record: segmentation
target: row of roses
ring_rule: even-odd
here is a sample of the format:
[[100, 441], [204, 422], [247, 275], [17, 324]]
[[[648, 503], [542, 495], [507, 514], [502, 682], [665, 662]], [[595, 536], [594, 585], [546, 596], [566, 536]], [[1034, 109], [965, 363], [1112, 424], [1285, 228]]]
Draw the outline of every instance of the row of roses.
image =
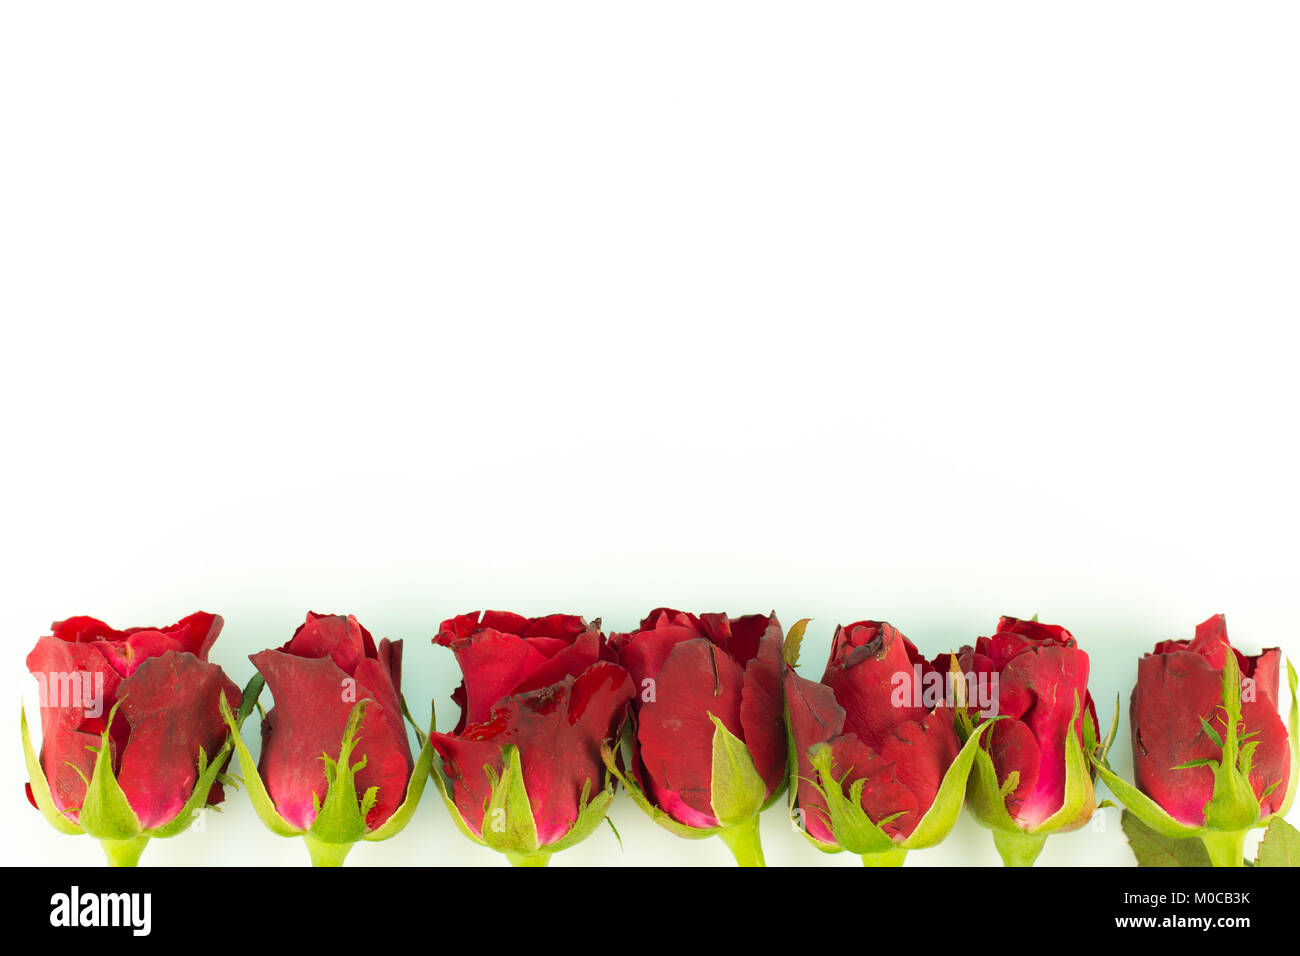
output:
[[[656, 822], [682, 837], [720, 836], [742, 865], [762, 865], [757, 817], [788, 788], [790, 812], [812, 844], [830, 853], [848, 849], [872, 865], [900, 865], [907, 851], [936, 845], [951, 831], [963, 803], [989, 829], [1007, 865], [1032, 865], [1049, 834], [1081, 828], [1096, 810], [1097, 776], [1147, 827], [1170, 839], [1201, 839], [1215, 865], [1242, 865], [1245, 833], [1287, 813], [1298, 786], [1296, 672], [1289, 662], [1290, 732], [1279, 715], [1280, 652], [1274, 648], [1249, 658], [1230, 646], [1222, 614], [1198, 626], [1192, 641], [1163, 641], [1140, 660], [1130, 708], [1135, 781], [1122, 780], [1106, 762], [1119, 714], [1103, 739], [1088, 686], [1089, 658], [1065, 628], [1004, 616], [992, 636], [930, 660], [888, 623], [865, 621], [838, 628], [820, 682], [796, 673], [805, 620], [784, 633], [774, 614], [733, 617], [656, 609], [633, 632], [610, 634], [572, 614], [530, 618], [490, 610], [445, 620], [433, 641], [452, 650], [460, 666], [459, 721], [450, 733], [415, 725], [401, 695], [402, 641], [376, 640], [353, 616], [311, 614], [283, 647], [250, 656], [258, 672], [242, 692], [207, 656], [223, 625], [219, 616], [198, 612], [170, 627], [115, 630], [93, 617], [70, 618], [40, 639], [26, 661], [41, 687], [42, 747], [36, 756], [22, 720], [31, 801], [61, 833], [87, 833], [101, 841], [112, 864], [135, 864], [149, 839], [182, 833], [203, 807], [221, 803], [232, 752], [259, 817], [275, 834], [303, 837], [315, 865], [339, 865], [355, 842], [389, 838], [406, 826], [430, 778], [464, 835], [522, 865], [540, 865], [598, 828], [619, 783]], [[266, 684], [275, 705], [261, 714], [261, 754], [255, 762], [239, 734]], [[945, 696], [898, 693], [900, 673], [951, 688]], [[996, 688], [992, 707], [974, 707], [972, 688]], [[404, 720], [411, 722], [421, 749], [413, 755]]]

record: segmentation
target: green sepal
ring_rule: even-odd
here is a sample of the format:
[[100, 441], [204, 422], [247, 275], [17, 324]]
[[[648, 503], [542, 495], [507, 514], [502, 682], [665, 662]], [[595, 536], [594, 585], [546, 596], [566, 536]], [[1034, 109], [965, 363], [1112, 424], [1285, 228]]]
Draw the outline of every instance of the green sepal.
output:
[[[720, 828], [699, 828], [691, 827], [676, 820], [653, 804], [645, 795], [632, 774], [623, 772], [619, 767], [613, 750], [606, 744], [602, 743], [601, 748], [602, 759], [610, 773], [614, 775], [636, 805], [656, 823], [678, 836], [690, 839], [701, 839], [713, 836], [719, 832]], [[631, 719], [626, 723], [622, 743], [625, 753], [630, 752], [630, 735], [633, 731]]]
[[261, 778], [255, 761], [242, 739], [240, 728], [242, 721], [251, 711], [251, 704], [246, 711], [247, 693], [241, 704], [239, 721], [232, 713], [223, 693], [220, 699], [220, 709], [229, 729], [235, 752], [239, 760], [240, 774], [254, 809], [261, 822], [272, 832], [283, 837], [301, 836], [305, 831], [286, 820], [279, 814]]
[[48, 780], [32, 747], [28, 726], [25, 715], [25, 708], [20, 703], [20, 720], [22, 744], [32, 794], [41, 813], [58, 832], [71, 835], [84, 833], [82, 827], [58, 810], [53, 802]]
[[88, 835], [101, 840], [126, 841], [141, 835], [143, 831], [137, 815], [130, 805], [113, 772], [109, 736], [115, 713], [123, 700], [119, 699], [110, 710], [98, 748], [90, 748], [96, 755], [91, 778], [88, 783], [85, 799], [79, 813], [79, 823]]
[[1227, 646], [1221, 681], [1222, 707], [1224, 712], [1225, 732], [1221, 745], [1222, 757], [1214, 768], [1214, 793], [1204, 807], [1205, 821], [1207, 829], [1230, 832], [1244, 831], [1258, 823], [1260, 816], [1259, 801], [1241, 765], [1242, 756], [1248, 761], [1252, 747], [1243, 753], [1239, 738], [1241, 725], [1241, 687], [1240, 674], [1235, 652]]
[[[818, 744], [809, 750], [809, 758], [820, 782], [812, 780], [807, 781], [822, 795], [826, 808], [827, 824], [834, 835], [839, 848], [860, 856], [890, 852], [898, 845], [877, 823], [872, 821], [861, 806], [861, 796], [866, 782], [864, 778], [853, 781], [846, 796], [843, 785], [851, 770], [838, 780], [834, 775], [832, 748], [827, 744]], [[900, 815], [895, 814], [879, 822], [884, 824]]]
[[1269, 820], [1286, 816], [1292, 806], [1297, 794], [1297, 785], [1300, 780], [1300, 703], [1297, 696], [1297, 672], [1290, 658], [1287, 658], [1288, 682], [1291, 695], [1291, 705], [1288, 723], [1289, 727], [1290, 773], [1285, 797], [1278, 811], [1264, 819]]
[[753, 760], [744, 742], [730, 732], [719, 718], [709, 712], [708, 716], [715, 726], [712, 744], [711, 786], [710, 796], [713, 813], [723, 829], [743, 824], [760, 813], [768, 798], [766, 784], [756, 770]]
[[1090, 763], [1093, 755], [1105, 762], [1116, 737], [1119, 722], [1120, 708], [1120, 698], [1117, 692], [1110, 731], [1104, 741], [1094, 750], [1089, 752]]
[[[429, 734], [423, 733], [418, 726], [413, 725], [421, 746], [408, 782], [406, 794], [402, 804], [377, 828], [365, 834], [364, 839], [370, 841], [378, 841], [387, 839], [399, 833], [411, 820], [422, 796], [423, 791], [431, 773], [434, 751], [429, 735], [433, 733], [434, 719], [431, 713]], [[409, 719], [409, 713], [403, 698], [402, 709]]]
[[373, 804], [377, 794], [377, 788], [369, 788], [359, 801], [356, 789], [355, 774], [366, 766], [365, 756], [355, 764], [350, 761], [369, 697], [356, 702], [351, 709], [337, 758], [332, 758], [323, 751], [321, 757], [325, 765], [327, 788], [324, 800], [319, 802], [316, 815], [308, 832], [319, 842], [335, 844], [353, 844], [366, 837], [365, 815]]
[[579, 813], [569, 830], [558, 840], [546, 845], [544, 849], [548, 854], [570, 848], [590, 836], [606, 818], [607, 809], [614, 796], [614, 777], [606, 773], [605, 787], [593, 799], [588, 799], [592, 782], [590, 777], [584, 782], [579, 804]]
[[1072, 717], [1067, 727], [1065, 761], [1066, 777], [1062, 807], [1041, 823], [1027, 830], [1030, 835], [1041, 835], [1078, 828], [1090, 818], [1095, 810], [1096, 802], [1093, 778], [1088, 758], [1084, 753], [1075, 725], [1086, 717], [1076, 690]]
[[[1083, 718], [1082, 704], [1076, 691], [1071, 719], [1067, 726], [1064, 755], [1066, 775], [1062, 806], [1037, 826], [1028, 829], [1018, 826], [1006, 807], [1005, 798], [1018, 784], [1018, 775], [1013, 773], [1000, 785], [997, 779], [996, 769], [986, 748], [980, 747], [975, 754], [966, 794], [967, 804], [978, 823], [996, 832], [1039, 837], [1063, 830], [1077, 829], [1090, 817], [1096, 806], [1092, 772], [1075, 727]], [[1027, 844], [1022, 847], [1012, 836], [1007, 839], [1009, 851], [1018, 858], [1038, 854]]]
[[522, 772], [520, 753], [515, 745], [506, 745], [501, 748], [502, 770], [499, 774], [490, 764], [483, 766], [489, 780], [491, 792], [485, 808], [482, 836], [487, 845], [500, 852], [522, 855], [534, 854], [540, 847], [535, 823]]
[[441, 757], [435, 753], [432, 758], [429, 772], [442, 799], [453, 821], [461, 833], [476, 844], [483, 846], [489, 845], [479, 835], [475, 834], [463, 817], [455, 803], [452, 790], [453, 784], [444, 771]]
[[966, 803], [972, 814], [980, 824], [994, 831], [1020, 831], [1005, 805], [1005, 795], [997, 779], [996, 769], [989, 753], [984, 747], [978, 747], [975, 753], [972, 768], [968, 778], [966, 794]]
[[205, 750], [200, 746], [196, 783], [186, 803], [177, 815], [163, 825], [144, 831], [151, 836], [161, 838], [170, 838], [187, 830], [198, 817], [206, 802], [213, 785], [231, 751], [231, 744], [228, 738], [223, 744], [212, 761], [208, 762]]
[[980, 746], [980, 737], [999, 717], [984, 722], [973, 731], [944, 775], [933, 802], [912, 832], [905, 840], [898, 842], [897, 846], [905, 850], [926, 848], [936, 845], [948, 836], [959, 817], [970, 772]]

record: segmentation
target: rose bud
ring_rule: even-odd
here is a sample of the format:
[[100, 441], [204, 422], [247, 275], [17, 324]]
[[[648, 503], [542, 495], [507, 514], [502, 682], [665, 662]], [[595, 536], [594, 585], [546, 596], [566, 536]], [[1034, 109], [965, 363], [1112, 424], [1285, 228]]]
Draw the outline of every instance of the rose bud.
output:
[[87, 833], [100, 841], [112, 866], [135, 866], [150, 837], [172, 837], [188, 828], [204, 807], [219, 804], [224, 797], [220, 775], [232, 749], [219, 706], [222, 700], [240, 701], [240, 690], [207, 656], [223, 625], [220, 616], [199, 612], [165, 628], [132, 628], [121, 632], [92, 617], [75, 617], [52, 625], [52, 634], [39, 639], [26, 662], [40, 689], [42, 738], [39, 760], [33, 751], [24, 711], [20, 727], [29, 777], [28, 798], [61, 833]]
[[577, 844], [599, 827], [614, 792], [615, 778], [603, 765], [600, 748], [619, 735], [634, 688], [626, 671], [612, 661], [598, 622], [589, 625], [581, 617], [558, 614], [533, 619], [506, 612], [489, 611], [458, 616], [442, 623], [433, 643], [453, 650], [464, 679], [452, 698], [460, 705], [460, 719], [453, 733], [433, 733], [430, 740], [440, 759], [433, 774], [452, 816], [464, 834], [477, 843], [504, 853], [513, 866], [545, 866], [553, 853]]
[[1164, 640], [1138, 662], [1138, 679], [1131, 696], [1130, 715], [1136, 788], [1120, 778], [1102, 761], [1098, 771], [1111, 790], [1143, 823], [1168, 838], [1200, 838], [1214, 866], [1242, 866], [1247, 832], [1287, 813], [1296, 794], [1300, 713], [1297, 709], [1297, 674], [1288, 661], [1288, 679], [1291, 695], [1290, 738], [1279, 714], [1280, 651], [1274, 647], [1250, 658], [1231, 646], [1221, 613], [1198, 625], [1192, 641]]
[[719, 835], [742, 866], [764, 866], [758, 826], [759, 813], [784, 789], [787, 769], [782, 676], [783, 633], [775, 614], [732, 617], [720, 613], [696, 615], [661, 608], [650, 613], [635, 632], [611, 635], [610, 642], [636, 685], [633, 713], [621, 750], [622, 768], [609, 748], [604, 753], [607, 765], [620, 776], [632, 797], [654, 820], [678, 835], [694, 838]]
[[985, 721], [993, 722], [978, 751], [967, 787], [967, 804], [978, 822], [992, 830], [996, 847], [1007, 866], [1032, 866], [1049, 834], [1082, 828], [1097, 807], [1088, 755], [1108, 748], [1110, 739], [1100, 744], [1094, 705], [1088, 690], [1089, 658], [1066, 628], [1002, 616], [996, 633], [960, 650], [957, 655], [942, 655], [934, 662], [939, 670], [955, 668], [972, 684], [996, 687], [996, 706], [979, 712], [969, 706], [959, 713], [959, 728], [965, 736]]
[[886, 622], [863, 621], [836, 629], [828, 663], [819, 684], [794, 672], [803, 622], [794, 626], [786, 646], [785, 694], [792, 747], [791, 807], [803, 833], [818, 848], [830, 853], [845, 850], [861, 855], [865, 865], [900, 866], [908, 850], [936, 845], [949, 834], [960, 812], [969, 773], [981, 735], [993, 723], [985, 722], [962, 744], [954, 728], [954, 705], [967, 691], [923, 658], [911, 641]]
[[262, 751], [257, 766], [237, 733], [238, 721], [226, 710], [227, 721], [236, 732], [235, 744], [250, 796], [263, 823], [278, 836], [302, 836], [314, 866], [339, 866], [356, 841], [388, 839], [406, 826], [418, 803], [433, 755], [424, 735], [416, 728], [423, 750], [413, 762], [404, 722], [400, 671], [402, 642], [384, 639], [378, 644], [354, 616], [309, 614], [288, 643], [278, 650], [266, 650], [250, 656], [275, 701], [262, 720]]

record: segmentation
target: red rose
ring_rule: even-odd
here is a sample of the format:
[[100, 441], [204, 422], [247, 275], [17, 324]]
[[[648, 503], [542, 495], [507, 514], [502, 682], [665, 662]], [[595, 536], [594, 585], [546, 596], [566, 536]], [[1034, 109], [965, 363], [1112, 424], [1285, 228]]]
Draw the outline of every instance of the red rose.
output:
[[[1072, 635], [1063, 627], [1003, 616], [993, 637], [979, 637], [973, 651], [968, 645], [957, 652], [961, 671], [978, 675], [998, 675], [997, 715], [1001, 717], [988, 733], [986, 746], [1001, 785], [1015, 772], [1018, 784], [1004, 796], [1006, 809], [1018, 826], [1026, 830], [1038, 826], [1062, 808], [1065, 796], [1067, 733], [1077, 701], [1082, 703], [1083, 719], [1074, 723], [1073, 732], [1082, 747], [1086, 739], [1097, 740], [1096, 710], [1088, 690], [1089, 660]], [[942, 655], [935, 663], [941, 670], [948, 667], [948, 656]], [[1073, 823], [1081, 826], [1094, 807], [1089, 806], [1087, 814]]]
[[551, 854], [584, 839], [601, 820], [613, 792], [613, 779], [606, 777], [600, 747], [618, 734], [634, 691], [627, 671], [602, 657], [610, 657], [598, 625], [568, 614], [531, 618], [504, 612], [489, 611], [458, 616], [443, 623], [433, 643], [453, 649], [464, 679], [453, 697], [462, 710], [454, 733], [434, 733], [429, 740], [443, 762], [435, 776], [454, 816], [470, 838], [506, 853], [513, 864], [544, 864]]
[[[639, 690], [633, 704], [635, 721], [629, 756], [633, 795], [656, 820], [687, 836], [718, 832], [731, 844], [744, 832], [744, 852], [755, 864], [762, 861], [757, 842], [757, 813], [785, 787], [786, 745], [783, 714], [782, 671], [783, 634], [775, 614], [732, 617], [718, 613], [697, 615], [661, 608], [650, 613], [635, 632], [611, 635], [610, 643]], [[714, 780], [715, 755], [744, 779]], [[729, 800], [726, 808], [717, 804], [720, 796]]]
[[250, 656], [275, 700], [262, 723], [262, 749], [257, 769], [277, 812], [289, 824], [303, 831], [312, 828], [317, 816], [317, 805], [325, 801], [330, 783], [322, 753], [337, 761], [354, 710], [359, 702], [367, 700], [350, 755], [363, 764], [355, 775], [355, 787], [362, 794], [374, 788], [373, 801], [364, 814], [365, 830], [377, 830], [403, 803], [414, 766], [403, 720], [400, 695], [402, 642], [385, 639], [378, 644], [354, 616], [309, 614], [288, 643], [278, 650], [266, 650]]
[[[903, 844], [934, 805], [940, 786], [962, 747], [954, 728], [954, 713], [944, 697], [937, 703], [927, 703], [923, 694], [924, 678], [938, 674], [906, 637], [885, 622], [862, 621], [837, 629], [821, 684], [801, 677], [787, 669], [785, 687], [792, 741], [797, 753], [797, 776], [791, 784], [807, 835], [826, 848], [840, 847], [827, 802], [826, 787], [840, 785], [847, 794], [860, 784], [860, 804], [870, 821], [896, 844]], [[826, 747], [827, 773], [819, 773], [812, 762], [820, 747]], [[847, 847], [866, 856], [874, 854], [867, 844]], [[953, 802], [953, 820], [960, 805], [959, 795]], [[874, 853], [888, 852], [884, 845]]]
[[1192, 641], [1163, 641], [1139, 661], [1137, 683], [1132, 693], [1130, 711], [1136, 785], [1177, 821], [1194, 827], [1206, 826], [1206, 808], [1214, 795], [1215, 774], [1211, 764], [1220, 761], [1226, 736], [1222, 678], [1228, 652], [1235, 656], [1242, 683], [1240, 739], [1254, 744], [1247, 777], [1263, 818], [1278, 812], [1287, 798], [1291, 761], [1287, 731], [1279, 714], [1279, 675], [1282, 653], [1273, 647], [1254, 657], [1243, 655], [1229, 644], [1224, 615], [1217, 615], [1197, 626]]
[[[68, 832], [84, 831], [105, 841], [106, 849], [117, 843], [134, 849], [118, 858], [110, 848], [110, 861], [133, 863], [149, 836], [168, 836], [189, 826], [190, 810], [222, 802], [224, 790], [214, 779], [225, 759], [227, 729], [218, 706], [222, 694], [237, 707], [241, 692], [207, 656], [223, 625], [220, 616], [199, 612], [165, 628], [132, 628], [121, 632], [92, 617], [75, 617], [52, 625], [53, 634], [40, 639], [26, 660], [40, 687], [43, 736], [39, 762], [40, 779], [28, 784], [28, 798]], [[107, 748], [101, 772], [112, 774], [129, 804], [129, 812], [100, 813], [101, 819], [85, 819], [87, 780], [94, 780], [101, 741]], [[198, 795], [201, 751], [206, 762], [204, 778], [213, 781]]]

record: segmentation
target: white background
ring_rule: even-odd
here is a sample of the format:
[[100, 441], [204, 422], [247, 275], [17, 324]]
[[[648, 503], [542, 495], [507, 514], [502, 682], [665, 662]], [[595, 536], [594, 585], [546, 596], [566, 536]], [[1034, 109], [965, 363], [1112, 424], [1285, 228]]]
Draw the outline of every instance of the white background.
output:
[[[698, 3], [258, 4], [13, 4], [0, 16], [0, 416], [0, 627], [8, 732], [0, 733], [0, 805], [6, 862], [100, 863], [93, 841], [57, 835], [24, 801], [17, 699], [36, 700], [22, 658], [52, 620], [86, 612], [120, 626], [166, 624], [200, 607], [228, 621], [212, 656], [241, 685], [253, 672], [247, 654], [286, 641], [307, 610], [353, 612], [377, 635], [406, 639], [405, 693], [419, 714], [432, 696], [450, 726], [455, 662], [429, 641], [442, 618], [481, 607], [582, 613], [623, 631], [654, 605], [813, 617], [803, 671], [819, 677], [835, 623], [887, 618], [931, 655], [988, 633], [1001, 612], [1068, 625], [1093, 657], [1093, 693], [1107, 723], [1117, 694], [1125, 710], [1113, 764], [1128, 776], [1127, 703], [1139, 654], [1222, 610], [1238, 647], [1299, 649], [1296, 335], [1300, 241], [1298, 8], [1291, 4], [1114, 3], [846, 4]], [[264, 831], [240, 792], [200, 832], [151, 845], [144, 864], [306, 863], [303, 847]], [[722, 843], [677, 840], [621, 796], [612, 808], [626, 851], [604, 829], [552, 864], [727, 864]], [[431, 788], [411, 828], [389, 843], [358, 846], [353, 864], [504, 863], [459, 836]], [[1051, 838], [1039, 864], [1133, 863], [1112, 810], [1100, 830]], [[824, 857], [789, 830], [778, 805], [763, 820], [769, 864], [857, 865], [851, 856]], [[949, 841], [910, 864], [996, 864], [990, 836], [965, 816]]]

